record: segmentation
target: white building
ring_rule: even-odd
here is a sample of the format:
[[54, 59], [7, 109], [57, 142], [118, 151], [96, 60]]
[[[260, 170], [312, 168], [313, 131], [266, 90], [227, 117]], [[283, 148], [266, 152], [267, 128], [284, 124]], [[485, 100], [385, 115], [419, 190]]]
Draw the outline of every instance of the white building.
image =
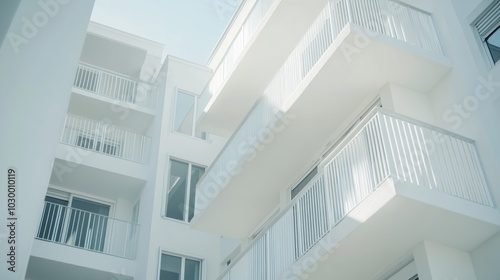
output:
[[[8, 229], [1, 241], [7, 263], [0, 273], [3, 279], [131, 279], [192, 280], [351, 279], [384, 280], [437, 279], [500, 280], [500, 213], [497, 207], [500, 197], [500, 130], [496, 129], [500, 116], [500, 75], [498, 49], [500, 45], [500, 2], [496, 0], [419, 0], [324, 0], [304, 1], [282, 0], [245, 0], [205, 67], [170, 56], [162, 62], [162, 45], [94, 23], [87, 25], [92, 3], [49, 0], [5, 7], [2, 18], [10, 26], [1, 31], [0, 70], [6, 101], [2, 106], [3, 155], [1, 160], [7, 191], [1, 192], [3, 202], [16, 190], [15, 215], [10, 215], [9, 204], [2, 204], [1, 223], [15, 222], [15, 230]], [[16, 273], [8, 271], [13, 250]], [[5, 245], [15, 236], [15, 250]], [[5, 174], [12, 169], [16, 177]], [[55, 99], [45, 98], [50, 91]]]

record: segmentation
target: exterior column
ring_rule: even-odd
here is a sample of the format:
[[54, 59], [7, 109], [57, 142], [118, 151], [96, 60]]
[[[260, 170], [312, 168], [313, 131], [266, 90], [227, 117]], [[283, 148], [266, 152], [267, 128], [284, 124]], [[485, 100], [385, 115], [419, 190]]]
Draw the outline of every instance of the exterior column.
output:
[[[56, 150], [63, 126], [77, 64], [80, 56], [94, 2], [93, 0], [78, 1], [66, 0], [19, 0], [17, 8], [9, 9], [10, 26], [2, 32], [0, 52], [0, 83], [1, 87], [0, 118], [1, 147], [0, 156], [0, 207], [0, 260], [0, 279], [18, 280], [25, 279], [32, 246], [43, 208], [44, 198], [50, 179]], [[9, 210], [7, 201], [8, 195], [12, 199]]]
[[471, 280], [476, 280], [475, 274], [470, 254], [467, 252], [461, 250], [435, 243], [424, 241], [415, 248], [413, 253], [419, 277], [420, 280], [460, 280], [464, 279]]

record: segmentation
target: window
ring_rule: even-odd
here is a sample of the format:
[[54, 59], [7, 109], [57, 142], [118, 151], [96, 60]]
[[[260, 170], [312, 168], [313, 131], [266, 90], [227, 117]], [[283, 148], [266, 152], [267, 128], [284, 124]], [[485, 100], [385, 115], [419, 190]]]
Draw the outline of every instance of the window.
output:
[[101, 139], [97, 139], [97, 137], [88, 135], [87, 135], [82, 134], [77, 137], [76, 142], [76, 146], [83, 148], [97, 151], [105, 154], [114, 156], [118, 156], [119, 152], [119, 144], [114, 142], [110, 140], [104, 140], [104, 143], [101, 143]]
[[201, 261], [167, 254], [163, 253], [161, 256], [161, 262], [160, 267], [159, 280], [201, 280]]
[[194, 215], [196, 185], [204, 173], [206, 168], [197, 165], [172, 159], [170, 162], [170, 167], [167, 191], [167, 200], [165, 212], [165, 216], [169, 218], [190, 222]]
[[103, 251], [106, 234], [110, 206], [81, 198], [73, 197], [57, 197], [46, 196], [45, 203], [39, 229], [37, 234], [37, 238], [96, 251]]
[[500, 28], [499, 26], [492, 34], [486, 38], [486, 44], [491, 55], [494, 63], [495, 63], [500, 60]]
[[494, 63], [498, 62], [500, 59], [500, 1], [494, 1], [486, 10], [476, 23], [475, 26], [478, 32], [481, 39], [484, 43]]
[[199, 138], [205, 140], [207, 134], [196, 129], [196, 123], [197, 101], [197, 97], [191, 94], [181, 91], [177, 91], [176, 102], [174, 121], [174, 131]]
[[303, 189], [314, 177], [317, 173], [317, 167], [314, 167], [300, 182], [300, 183], [291, 190], [291, 199], [292, 199]]
[[417, 268], [414, 261], [412, 261], [390, 277], [385, 279], [388, 280], [419, 280], [419, 277], [417, 273]]
[[108, 219], [107, 219], [109, 212], [109, 205], [106, 205], [99, 203], [79, 198], [73, 198], [71, 206], [70, 220], [68, 226], [66, 241], [68, 243], [75, 246], [97, 251], [103, 251]]
[[61, 242], [62, 238], [62, 234], [67, 211], [68, 201], [64, 199], [61, 199], [47, 196], [45, 199], [45, 205], [43, 210], [42, 217], [37, 237], [38, 238], [55, 242]]

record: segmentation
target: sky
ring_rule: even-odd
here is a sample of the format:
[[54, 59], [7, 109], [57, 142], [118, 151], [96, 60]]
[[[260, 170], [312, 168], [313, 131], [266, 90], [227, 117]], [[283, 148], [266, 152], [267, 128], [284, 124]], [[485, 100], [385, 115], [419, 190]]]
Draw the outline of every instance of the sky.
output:
[[96, 0], [92, 14], [91, 20], [114, 28], [164, 44], [165, 48], [164, 56], [171, 55], [204, 65], [205, 65], [217, 43], [234, 14], [243, 0]]

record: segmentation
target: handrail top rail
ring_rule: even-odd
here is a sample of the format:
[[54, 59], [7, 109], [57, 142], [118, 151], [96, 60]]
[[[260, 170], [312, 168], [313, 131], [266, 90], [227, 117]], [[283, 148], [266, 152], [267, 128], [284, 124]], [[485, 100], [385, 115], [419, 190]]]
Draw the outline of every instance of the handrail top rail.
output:
[[378, 112], [382, 114], [394, 117], [401, 120], [412, 123], [416, 125], [424, 127], [441, 133], [444, 134], [454, 137], [469, 143], [473, 143], [476, 141], [475, 140], [459, 134], [431, 124], [412, 118], [405, 115], [394, 112], [384, 108], [377, 108]]
[[135, 226], [141, 226], [137, 223], [135, 223], [115, 218], [101, 214], [95, 213], [89, 211], [76, 208], [65, 205], [62, 205], [60, 204], [47, 201], [44, 201], [45, 204], [55, 205], [56, 206], [66, 208], [72, 210], [78, 210], [76, 211], [87, 213], [96, 216], [100, 216], [108, 219], [111, 220], [122, 222]]
[[326, 157], [318, 164], [318, 167], [323, 167], [327, 166], [340, 151], [358, 134], [359, 134], [366, 124], [374, 117], [378, 115], [384, 115], [388, 116], [411, 123], [415, 125], [429, 129], [461, 140], [470, 143], [475, 143], [474, 140], [459, 134], [455, 133], [434, 125], [429, 124], [419, 120], [394, 112], [382, 107], [376, 107], [363, 117], [360, 120], [357, 124], [353, 126], [349, 132], [347, 133], [332, 146], [334, 146], [330, 151]]

